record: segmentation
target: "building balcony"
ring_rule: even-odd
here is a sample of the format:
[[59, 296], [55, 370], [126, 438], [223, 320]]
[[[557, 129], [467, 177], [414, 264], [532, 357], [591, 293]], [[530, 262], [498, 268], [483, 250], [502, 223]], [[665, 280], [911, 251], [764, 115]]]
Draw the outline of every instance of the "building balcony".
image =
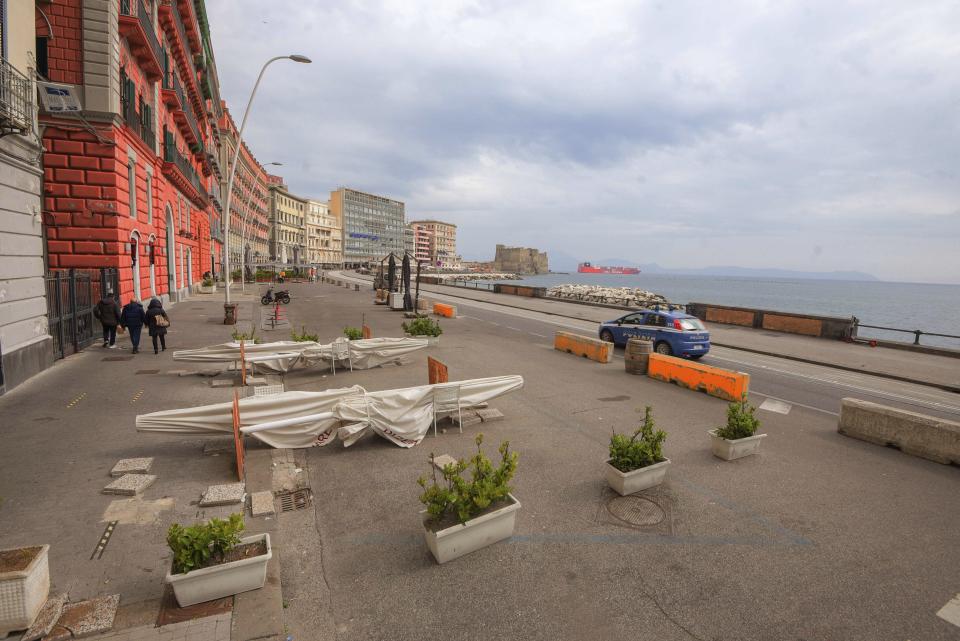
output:
[[190, 42], [187, 30], [181, 15], [180, 2], [176, 0], [161, 0], [158, 9], [159, 19], [173, 46], [174, 55], [177, 60], [182, 77], [187, 87], [187, 93], [193, 102], [196, 109], [200, 110], [204, 107], [200, 92], [192, 59]]
[[177, 0], [179, 10], [185, 30], [191, 51], [196, 55], [203, 54], [200, 30], [194, 10], [193, 0]]
[[11, 133], [25, 134], [31, 130], [35, 111], [34, 97], [36, 92], [31, 81], [5, 60], [0, 60], [0, 135]]
[[150, 81], [154, 82], [160, 79], [163, 73], [162, 65], [164, 58], [164, 53], [153, 26], [150, 12], [144, 5], [143, 0], [120, 0], [119, 32], [129, 41], [131, 51], [140, 66], [145, 72]]
[[177, 150], [173, 133], [165, 130], [164, 137], [163, 173], [177, 188], [200, 208], [205, 207], [209, 201], [209, 196], [199, 176], [188, 158], [184, 156]]
[[155, 152], [156, 146], [156, 136], [152, 126], [152, 119], [148, 113], [137, 113], [134, 103], [131, 99], [130, 101], [121, 101], [121, 107], [125, 123], [132, 129], [150, 150]]
[[184, 104], [182, 109], [173, 109], [172, 114], [183, 136], [192, 149], [190, 150], [197, 150], [202, 149], [203, 144], [198, 125], [193, 113], [192, 107], [188, 104]]
[[189, 105], [186, 99], [183, 88], [176, 74], [171, 66], [169, 55], [165, 56], [165, 70], [161, 90], [162, 98], [164, 102], [173, 112], [187, 108]]

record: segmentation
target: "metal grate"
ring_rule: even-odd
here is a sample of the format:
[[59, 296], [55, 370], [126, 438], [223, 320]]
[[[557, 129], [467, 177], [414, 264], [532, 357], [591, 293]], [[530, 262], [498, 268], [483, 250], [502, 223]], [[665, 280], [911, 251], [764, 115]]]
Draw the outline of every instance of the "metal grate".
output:
[[264, 385], [255, 387], [253, 396], [257, 397], [276, 395], [284, 392], [284, 386], [281, 384], [273, 384], [271, 385]]
[[286, 492], [278, 495], [281, 512], [288, 512], [303, 509], [309, 506], [312, 500], [312, 497], [309, 489], [303, 489], [290, 492]]
[[664, 509], [650, 499], [632, 495], [614, 497], [607, 504], [607, 510], [616, 519], [630, 525], [640, 526], [655, 525], [663, 521], [666, 515]]

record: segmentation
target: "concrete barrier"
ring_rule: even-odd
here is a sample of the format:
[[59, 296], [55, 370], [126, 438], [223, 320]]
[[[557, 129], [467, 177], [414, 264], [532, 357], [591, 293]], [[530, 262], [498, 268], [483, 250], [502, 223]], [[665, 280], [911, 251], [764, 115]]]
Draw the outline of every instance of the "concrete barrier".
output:
[[613, 357], [614, 345], [595, 338], [562, 331], [557, 331], [555, 336], [554, 349], [584, 357], [602, 363], [610, 363]]
[[944, 464], [960, 464], [960, 423], [852, 398], [843, 398], [837, 429], [839, 433], [883, 446], [894, 446], [906, 453]]
[[449, 318], [456, 318], [456, 306], [440, 303], [434, 303], [433, 310], [435, 315], [443, 316]]
[[666, 382], [674, 383], [692, 390], [704, 392], [712, 396], [731, 401], [740, 400], [749, 390], [749, 374], [711, 366], [681, 358], [654, 353], [649, 356], [647, 373], [649, 377]]
[[796, 334], [827, 338], [846, 339], [856, 335], [855, 327], [853, 318], [838, 317], [780, 312], [760, 309], [746, 308], [691, 302], [686, 305], [686, 312], [705, 321], [726, 324], [730, 324]]

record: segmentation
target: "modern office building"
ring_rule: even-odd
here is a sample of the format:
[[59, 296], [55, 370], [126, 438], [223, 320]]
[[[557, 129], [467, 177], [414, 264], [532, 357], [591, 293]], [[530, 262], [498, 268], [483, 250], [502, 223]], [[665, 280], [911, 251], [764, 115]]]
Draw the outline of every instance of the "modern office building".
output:
[[419, 221], [411, 221], [408, 226], [412, 227], [415, 232], [415, 254], [418, 260], [423, 260], [438, 268], [454, 268], [460, 265], [461, 260], [456, 250], [456, 236], [457, 228], [455, 224], [434, 220], [421, 220]]
[[11, 389], [52, 364], [54, 359], [52, 341], [48, 328], [41, 207], [41, 187], [43, 174], [39, 158], [41, 150], [38, 136], [35, 74], [36, 42], [34, 2], [0, 2], [2, 57], [0, 64], [0, 192], [3, 196], [0, 200], [0, 394]]
[[342, 240], [342, 226], [337, 217], [330, 212], [329, 204], [324, 201], [308, 200], [308, 208], [306, 220], [306, 230], [308, 254], [308, 260], [311, 265], [327, 268], [339, 267], [343, 263]]
[[292, 194], [279, 176], [270, 176], [270, 252], [272, 261], [278, 264], [298, 266], [306, 266], [309, 262], [307, 253], [306, 234], [306, 216], [308, 209], [308, 200]]
[[404, 203], [385, 197], [342, 187], [330, 194], [330, 212], [342, 221], [344, 264], [348, 267], [356, 267], [365, 263], [378, 261], [384, 256], [391, 252], [402, 254], [405, 248], [405, 210]]

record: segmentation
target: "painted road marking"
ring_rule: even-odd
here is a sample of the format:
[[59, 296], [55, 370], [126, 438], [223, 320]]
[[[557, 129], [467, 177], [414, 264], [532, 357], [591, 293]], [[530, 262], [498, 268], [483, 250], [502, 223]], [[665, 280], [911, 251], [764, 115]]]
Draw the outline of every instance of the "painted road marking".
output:
[[510, 326], [504, 326], [506, 329], [519, 332], [524, 332], [521, 329]]
[[786, 403], [806, 409], [823, 413], [838, 417], [841, 414], [829, 410], [784, 399], [770, 395], [757, 390], [751, 390], [750, 394], [754, 394]]
[[140, 389], [132, 398], [130, 402], [132, 404], [136, 402], [141, 396], [144, 392], [145, 391], [144, 389]]
[[937, 612], [937, 616], [960, 628], [960, 594], [956, 594], [958, 595], [952, 599]]
[[71, 402], [66, 405], [66, 408], [71, 408], [73, 407], [83, 399], [86, 395], [85, 391], [84, 393], [82, 393], [71, 401]]
[[775, 399], [769, 398], [769, 397], [761, 403], [758, 409], [769, 411], [786, 415], [790, 412], [791, 404]]
[[548, 338], [548, 336], [534, 332], [529, 332], [529, 334], [542, 338]]

